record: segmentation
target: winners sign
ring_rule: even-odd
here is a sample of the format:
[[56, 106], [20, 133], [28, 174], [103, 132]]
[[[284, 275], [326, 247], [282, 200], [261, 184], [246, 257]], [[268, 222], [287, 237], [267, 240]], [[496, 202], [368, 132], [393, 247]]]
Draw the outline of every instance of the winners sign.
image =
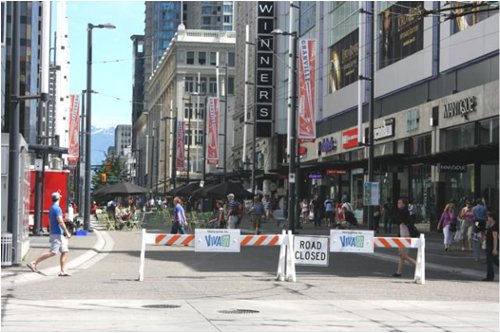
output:
[[271, 33], [275, 27], [275, 3], [271, 1], [259, 1], [257, 4], [257, 15], [256, 68], [255, 72], [256, 76], [256, 90], [255, 94], [256, 104], [256, 137], [272, 137], [273, 108], [274, 96], [273, 79], [274, 57], [274, 37]]

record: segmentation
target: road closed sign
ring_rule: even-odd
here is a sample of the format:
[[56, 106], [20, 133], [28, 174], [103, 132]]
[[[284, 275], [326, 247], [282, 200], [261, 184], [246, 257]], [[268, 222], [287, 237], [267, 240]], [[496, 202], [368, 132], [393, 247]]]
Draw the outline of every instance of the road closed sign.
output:
[[329, 255], [328, 242], [329, 244], [328, 237], [322, 236], [294, 236], [294, 248], [295, 264], [305, 266], [328, 266]]
[[348, 230], [330, 230], [330, 246], [331, 252], [351, 252], [374, 253], [374, 231]]

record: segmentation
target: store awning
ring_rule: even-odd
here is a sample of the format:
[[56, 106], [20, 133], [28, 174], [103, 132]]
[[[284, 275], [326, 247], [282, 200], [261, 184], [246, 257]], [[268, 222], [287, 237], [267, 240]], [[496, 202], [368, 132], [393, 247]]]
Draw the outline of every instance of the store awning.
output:
[[499, 143], [491, 143], [493, 144], [480, 145], [463, 148], [458, 150], [448, 151], [425, 155], [417, 156], [409, 156], [404, 159], [405, 164], [412, 164], [425, 163], [434, 165], [439, 163], [444, 164], [462, 164], [485, 163], [493, 162], [494, 163], [498, 163], [499, 159]]

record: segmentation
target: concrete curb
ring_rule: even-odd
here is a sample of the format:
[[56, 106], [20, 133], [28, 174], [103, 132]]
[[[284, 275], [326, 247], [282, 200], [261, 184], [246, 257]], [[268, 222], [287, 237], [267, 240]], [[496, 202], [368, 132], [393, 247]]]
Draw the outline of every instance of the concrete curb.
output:
[[[69, 270], [86, 269], [103, 259], [113, 247], [114, 243], [112, 239], [106, 231], [93, 230], [97, 238], [97, 241], [91, 249], [73, 259], [68, 262], [67, 266]], [[43, 279], [46, 280], [56, 278], [58, 277], [60, 267], [58, 265], [43, 269], [43, 274], [38, 274], [30, 272], [9, 275], [8, 273], [4, 275], [2, 273], [2, 284], [12, 286], [33, 282]]]

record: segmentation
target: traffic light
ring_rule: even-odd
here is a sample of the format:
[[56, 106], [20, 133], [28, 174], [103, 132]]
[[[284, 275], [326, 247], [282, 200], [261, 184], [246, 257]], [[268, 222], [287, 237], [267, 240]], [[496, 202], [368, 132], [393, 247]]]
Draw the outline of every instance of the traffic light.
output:
[[107, 174], [105, 173], [101, 173], [101, 183], [105, 184], [107, 181]]

